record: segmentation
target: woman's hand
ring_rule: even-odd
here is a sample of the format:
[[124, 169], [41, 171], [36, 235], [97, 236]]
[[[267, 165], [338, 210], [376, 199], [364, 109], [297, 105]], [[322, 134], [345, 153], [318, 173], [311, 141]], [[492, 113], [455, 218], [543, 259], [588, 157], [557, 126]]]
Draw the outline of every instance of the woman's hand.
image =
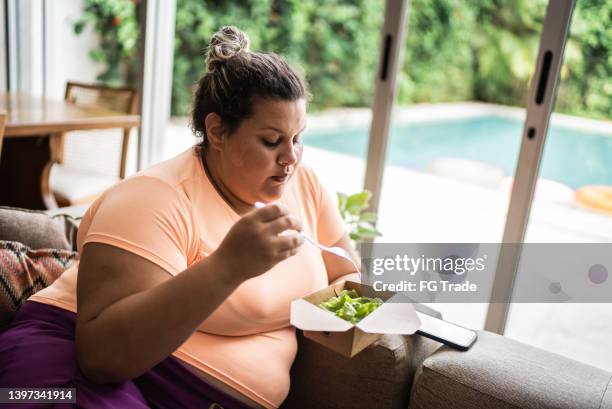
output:
[[[272, 204], [255, 210], [241, 218], [229, 231], [220, 245], [213, 255], [221, 260], [232, 272], [232, 278], [241, 282], [264, 273], [280, 262], [296, 254], [303, 243], [303, 237], [297, 232], [302, 230], [301, 222], [296, 218], [288, 213], [287, 207], [277, 204]], [[285, 230], [292, 231], [282, 235]]]

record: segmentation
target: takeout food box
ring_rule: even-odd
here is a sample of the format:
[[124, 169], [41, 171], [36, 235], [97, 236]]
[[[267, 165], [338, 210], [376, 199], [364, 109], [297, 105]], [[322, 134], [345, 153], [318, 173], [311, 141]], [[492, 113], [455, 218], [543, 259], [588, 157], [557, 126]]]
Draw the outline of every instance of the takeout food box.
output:
[[[410, 335], [415, 333], [421, 324], [413, 305], [405, 296], [388, 291], [384, 292], [377, 292], [371, 286], [351, 281], [344, 281], [329, 286], [300, 299], [294, 300], [291, 304], [291, 311], [290, 320], [292, 325], [302, 330], [305, 336], [347, 357], [352, 357], [378, 339], [384, 334], [393, 334]], [[339, 295], [341, 291], [355, 289], [359, 295], [373, 298], [377, 297], [383, 300], [383, 304], [356, 324], [351, 323], [317, 306], [321, 303]]]

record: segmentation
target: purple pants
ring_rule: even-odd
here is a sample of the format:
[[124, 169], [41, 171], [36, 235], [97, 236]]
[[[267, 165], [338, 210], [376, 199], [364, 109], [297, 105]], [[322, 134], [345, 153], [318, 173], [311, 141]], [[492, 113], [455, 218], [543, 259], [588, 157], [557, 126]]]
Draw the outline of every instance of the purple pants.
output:
[[[60, 308], [32, 301], [25, 301], [12, 323], [0, 333], [0, 388], [35, 388], [76, 388], [76, 404], [30, 403], [21, 403], [13, 405], [17, 409], [39, 409], [47, 407], [59, 408], [76, 407], [91, 409], [128, 408], [132, 409], [151, 408], [169, 409], [174, 408], [204, 408], [245, 409], [245, 405], [199, 378], [174, 357], [169, 357], [139, 377], [125, 383], [102, 385], [93, 383], [86, 379], [78, 367], [74, 337], [76, 314]], [[0, 404], [1, 408], [10, 407], [10, 404]]]

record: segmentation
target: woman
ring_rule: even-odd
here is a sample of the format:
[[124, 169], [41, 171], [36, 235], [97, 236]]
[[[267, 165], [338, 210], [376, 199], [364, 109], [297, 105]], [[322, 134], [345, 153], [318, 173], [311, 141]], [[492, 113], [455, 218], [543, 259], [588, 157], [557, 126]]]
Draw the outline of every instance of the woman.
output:
[[[209, 45], [206, 74], [199, 80], [193, 102], [192, 127], [203, 142], [187, 152], [135, 175], [108, 190], [88, 210], [79, 228], [78, 243], [81, 256], [79, 265], [68, 269], [53, 285], [29, 298], [8, 330], [0, 335], [0, 374], [0, 387], [77, 387], [77, 402], [84, 407], [215, 407], [279, 407], [289, 391], [289, 370], [296, 353], [295, 331], [289, 324], [289, 302], [354, 274], [352, 263], [303, 244], [300, 229], [326, 245], [342, 246], [356, 258], [332, 198], [309, 168], [300, 165], [303, 150], [301, 134], [306, 124], [307, 89], [304, 80], [280, 56], [248, 51], [248, 38], [236, 27], [224, 27], [213, 36]], [[255, 210], [255, 201], [269, 204]]]

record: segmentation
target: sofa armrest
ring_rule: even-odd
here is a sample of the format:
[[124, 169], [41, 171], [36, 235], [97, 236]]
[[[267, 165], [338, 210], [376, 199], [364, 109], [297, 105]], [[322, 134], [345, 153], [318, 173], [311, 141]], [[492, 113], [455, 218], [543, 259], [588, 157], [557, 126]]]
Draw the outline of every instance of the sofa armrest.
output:
[[[291, 370], [291, 387], [289, 395], [281, 408], [353, 409], [394, 408], [403, 408], [407, 405], [414, 374], [425, 358], [442, 344], [420, 336], [385, 335], [379, 340], [352, 358], [347, 358], [305, 337], [298, 331], [298, 353]], [[440, 313], [423, 306], [417, 306], [420, 311], [439, 317]]]
[[585, 409], [612, 409], [612, 373], [489, 332], [479, 331], [478, 340], [468, 352], [460, 352], [445, 346], [439, 349], [426, 359], [417, 372], [410, 399], [410, 409], [445, 409], [449, 408], [466, 409], [492, 408]]

